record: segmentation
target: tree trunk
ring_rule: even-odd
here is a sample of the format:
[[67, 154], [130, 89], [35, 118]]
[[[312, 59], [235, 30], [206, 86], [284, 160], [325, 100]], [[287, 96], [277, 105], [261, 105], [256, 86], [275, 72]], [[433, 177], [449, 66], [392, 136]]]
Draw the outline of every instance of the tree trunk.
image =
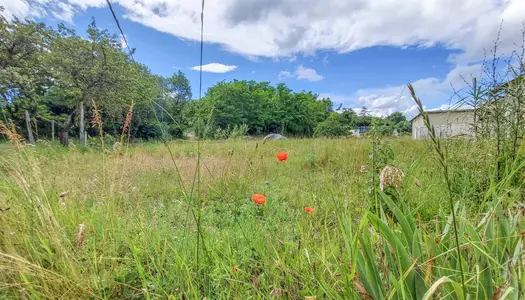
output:
[[51, 132], [52, 142], [54, 142], [55, 138], [55, 122], [53, 119], [51, 122]]
[[69, 128], [67, 127], [63, 127], [65, 128], [61, 128], [60, 135], [60, 140], [61, 144], [65, 147], [68, 147], [69, 143]]
[[80, 145], [85, 146], [86, 142], [85, 140], [84, 127], [84, 102], [82, 101], [81, 100], [79, 104], [80, 114], [79, 131]]
[[28, 137], [29, 143], [34, 144], [35, 144], [35, 140], [33, 134], [31, 126], [31, 122], [30, 115], [28, 110], [25, 110], [25, 117], [28, 134]]
[[73, 118], [76, 112], [76, 110], [75, 110], [68, 116], [66, 120], [60, 127], [60, 140], [62, 145], [66, 147], [70, 146], [69, 145], [69, 130], [71, 126]]

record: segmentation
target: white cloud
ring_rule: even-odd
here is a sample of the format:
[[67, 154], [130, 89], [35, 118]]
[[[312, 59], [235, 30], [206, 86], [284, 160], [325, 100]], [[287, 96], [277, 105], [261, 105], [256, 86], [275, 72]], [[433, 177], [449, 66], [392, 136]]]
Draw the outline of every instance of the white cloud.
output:
[[[311, 54], [321, 50], [334, 50], [342, 53], [377, 45], [403, 47], [413, 45], [425, 47], [438, 44], [449, 49], [459, 49], [459, 53], [451, 57], [451, 61], [462, 64], [478, 60], [483, 57], [483, 49], [490, 48], [499, 28], [501, 20], [505, 20], [501, 34], [501, 48], [504, 52], [520, 39], [525, 1], [521, 0], [410, 0], [403, 1], [377, 0], [372, 1], [364, 0], [343, 1], [337, 0], [210, 0], [206, 2], [204, 36], [206, 41], [223, 45], [227, 50], [248, 56], [289, 57], [296, 53]], [[200, 37], [200, 1], [190, 0], [112, 0], [121, 6], [126, 18], [149, 27], [185, 39], [198, 41]], [[6, 10], [5, 14], [16, 14], [23, 17], [46, 14], [41, 10], [59, 11], [58, 15], [68, 20], [73, 16], [66, 12], [80, 13], [91, 7], [101, 7], [106, 5], [104, 0], [3, 0]], [[59, 7], [58, 2], [69, 6], [69, 11]]]
[[283, 80], [287, 78], [295, 77], [298, 80], [306, 80], [316, 82], [314, 81], [319, 81], [323, 79], [323, 76], [319, 75], [316, 71], [316, 70], [310, 68], [306, 68], [302, 65], [299, 65], [296, 70], [297, 71], [291, 72], [287, 70], [280, 71], [278, 75], [279, 80]]
[[[210, 64], [202, 65], [202, 72], [221, 73], [226, 73], [234, 70], [238, 67], [234, 65], [226, 65], [218, 63], [208, 63]], [[191, 69], [196, 71], [200, 71], [200, 66], [193, 66], [195, 67], [191, 67]]]
[[57, 0], [0, 0], [0, 6], [4, 6], [5, 10], [1, 13], [8, 19], [11, 19], [13, 15], [14, 15], [20, 18], [44, 17], [51, 16], [61, 21], [72, 23], [75, 14], [80, 13], [91, 7], [103, 7], [107, 4], [105, 0], [65, 0], [63, 1]]
[[[397, 111], [402, 112], [409, 117], [417, 115], [417, 107], [411, 97], [406, 85], [398, 85], [376, 88], [360, 89], [353, 94], [348, 96], [338, 94], [328, 93], [321, 94], [320, 97], [329, 97], [334, 103], [336, 107], [341, 103], [345, 107], [349, 107], [357, 111], [365, 105], [372, 115], [381, 116], [385, 116]], [[428, 78], [422, 79], [412, 82], [417, 95], [423, 102], [425, 108], [436, 109], [446, 109], [450, 107], [455, 107], [459, 97], [454, 97], [454, 90], [459, 91], [467, 86], [465, 82], [469, 82], [472, 76], [479, 76], [481, 69], [481, 65], [477, 64], [475, 65], [463, 65], [457, 66], [449, 72], [444, 80], [440, 80], [436, 78]], [[448, 104], [443, 104], [443, 102], [448, 102]]]
[[30, 16], [31, 11], [30, 7], [26, 1], [20, 0], [16, 0], [12, 1], [3, 1], [0, 4], [4, 9], [4, 10], [1, 14], [7, 18], [9, 20], [14, 16], [24, 17], [26, 16]]
[[62, 20], [69, 23], [73, 23], [73, 19], [75, 12], [74, 8], [70, 5], [63, 2], [58, 2], [57, 5], [58, 10], [56, 10], [52, 11], [53, 16], [60, 20]]
[[259, 56], [250, 55], [249, 54], [246, 58], [251, 61], [254, 62], [260, 62], [260, 60]]
[[305, 68], [303, 65], [299, 65], [296, 72], [297, 76], [297, 79], [301, 80], [302, 79], [310, 81], [319, 81], [323, 79], [323, 76], [319, 75], [315, 70], [310, 68]]
[[279, 80], [282, 80], [287, 78], [295, 76], [294, 75], [294, 74], [286, 70], [282, 70], [284, 71], [280, 71], [278, 75]]

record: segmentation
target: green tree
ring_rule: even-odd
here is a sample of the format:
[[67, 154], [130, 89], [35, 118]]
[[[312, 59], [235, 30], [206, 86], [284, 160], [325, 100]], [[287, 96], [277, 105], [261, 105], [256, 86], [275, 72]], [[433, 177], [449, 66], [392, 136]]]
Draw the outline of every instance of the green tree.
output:
[[4, 112], [7, 111], [12, 119], [25, 119], [25, 125], [29, 142], [34, 144], [34, 139], [30, 116], [36, 111], [40, 96], [44, 93], [46, 88], [49, 84], [49, 78], [46, 69], [43, 64], [43, 56], [47, 47], [48, 38], [50, 32], [43, 23], [37, 23], [28, 20], [22, 21], [15, 17], [10, 23], [0, 14], [0, 107]]
[[160, 90], [160, 94], [159, 98], [156, 102], [158, 103], [157, 108], [159, 111], [159, 118], [161, 122], [166, 122], [168, 125], [170, 136], [182, 137], [187, 121], [184, 115], [185, 107], [192, 97], [191, 86], [189, 81], [183, 72], [179, 71], [168, 78], [158, 77], [158, 83]]
[[51, 43], [50, 53], [48, 61], [54, 83], [47, 95], [47, 102], [41, 113], [41, 117], [55, 120], [60, 128], [60, 141], [66, 147], [69, 142], [69, 132], [75, 121], [75, 117], [79, 114], [79, 135], [82, 141], [84, 122], [84, 109], [94, 101], [106, 112], [108, 116], [112, 116], [124, 106], [132, 102], [133, 95], [129, 92], [130, 85], [129, 74], [131, 63], [128, 56], [121, 51], [119, 42], [116, 36], [109, 34], [107, 30], [98, 29], [93, 19], [87, 30], [88, 39], [77, 36], [74, 31], [60, 25]]
[[[305, 136], [311, 136], [319, 122], [323, 122], [333, 110], [330, 99], [319, 99], [318, 95], [308, 92], [295, 93], [284, 84], [279, 84], [274, 88], [267, 82], [243, 81], [235, 80], [231, 82], [221, 82], [211, 87], [201, 101], [195, 101], [191, 106], [191, 115], [196, 119], [209, 120], [208, 125], [215, 128], [228, 131], [235, 127], [247, 126], [249, 134], [257, 134], [273, 132], [281, 132], [287, 134]], [[204, 104], [196, 104], [200, 102]]]
[[406, 121], [406, 118], [404, 114], [400, 112], [395, 112], [386, 117], [386, 122], [393, 125], [397, 124], [401, 122]]
[[357, 121], [358, 117], [354, 110], [349, 108], [343, 108], [343, 111], [340, 116], [341, 122], [346, 125], [352, 127], [354, 127]]

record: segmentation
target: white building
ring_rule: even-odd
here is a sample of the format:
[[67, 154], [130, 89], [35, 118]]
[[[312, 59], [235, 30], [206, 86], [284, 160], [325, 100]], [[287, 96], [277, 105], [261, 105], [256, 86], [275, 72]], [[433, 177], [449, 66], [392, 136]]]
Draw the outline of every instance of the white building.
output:
[[[443, 110], [427, 111], [430, 123], [434, 126], [436, 137], [441, 138], [459, 137], [462, 136], [470, 137], [474, 136], [473, 126], [474, 118], [474, 110], [470, 109], [458, 109], [456, 110]], [[427, 127], [425, 126], [423, 116], [420, 113], [411, 120], [412, 126], [412, 135], [413, 139], [420, 139], [429, 138], [429, 133]]]

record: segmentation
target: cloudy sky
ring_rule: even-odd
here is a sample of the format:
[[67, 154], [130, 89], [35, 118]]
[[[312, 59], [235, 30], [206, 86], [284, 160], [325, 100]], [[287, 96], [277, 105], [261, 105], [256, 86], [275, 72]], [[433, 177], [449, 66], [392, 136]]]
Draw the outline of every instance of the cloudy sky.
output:
[[[502, 54], [510, 54], [516, 44], [521, 42], [525, 8], [525, 0], [259, 0], [206, 0], [205, 11], [203, 85], [204, 89], [221, 80], [243, 79], [285, 83], [294, 90], [306, 90], [330, 97], [336, 105], [355, 108], [365, 105], [376, 114], [386, 114], [399, 110], [413, 116], [415, 110], [405, 88], [406, 83], [412, 82], [427, 108], [437, 108], [449, 104], [453, 89], [461, 89], [464, 85], [463, 78], [480, 75], [484, 51], [491, 49], [501, 27], [499, 48]], [[194, 97], [198, 96], [199, 45], [201, 0], [111, 0], [131, 47], [136, 49], [135, 59], [149, 66], [153, 73], [168, 75], [179, 69], [186, 73], [192, 84]], [[4, 7], [3, 15], [9, 18], [14, 15], [36, 19], [53, 26], [62, 22], [82, 34], [93, 16], [98, 25], [117, 34], [117, 29], [105, 0], [0, 0], [0, 6]]]

